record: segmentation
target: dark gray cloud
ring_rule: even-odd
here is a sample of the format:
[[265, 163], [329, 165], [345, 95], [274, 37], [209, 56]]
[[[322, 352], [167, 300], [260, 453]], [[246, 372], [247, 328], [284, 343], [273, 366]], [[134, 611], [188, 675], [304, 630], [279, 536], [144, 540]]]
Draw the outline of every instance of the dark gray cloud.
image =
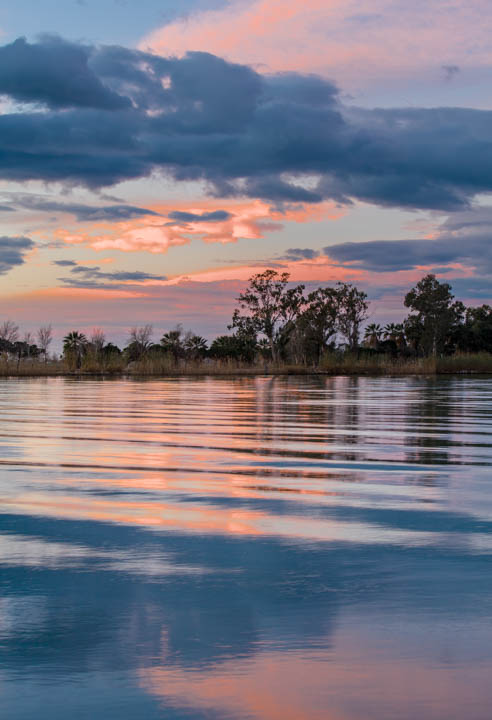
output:
[[442, 71], [444, 75], [444, 79], [447, 81], [451, 81], [460, 71], [460, 66], [453, 64], [446, 64], [441, 67]]
[[151, 210], [130, 205], [120, 204], [101, 206], [94, 206], [77, 203], [62, 203], [39, 195], [31, 194], [10, 193], [8, 196], [12, 205], [5, 209], [23, 208], [23, 209], [47, 212], [60, 212], [74, 215], [80, 221], [117, 221], [130, 219], [149, 215], [156, 216], [160, 214]]
[[448, 265], [459, 263], [469, 267], [476, 268], [483, 273], [487, 272], [492, 273], [492, 209], [485, 207], [453, 214], [439, 227], [434, 239], [409, 239], [390, 241], [351, 242], [336, 244], [324, 248], [324, 254], [342, 264], [361, 269], [383, 272], [414, 269], [419, 266], [432, 266], [441, 270]]
[[20, 181], [32, 179], [81, 184], [96, 188], [162, 171], [178, 181], [205, 180], [211, 195], [259, 197], [280, 206], [291, 203], [315, 203], [328, 198], [343, 203], [360, 200], [391, 207], [424, 208], [448, 211], [467, 208], [475, 194], [492, 192], [492, 112], [454, 108], [365, 110], [343, 105], [336, 86], [322, 78], [289, 73], [262, 77], [251, 68], [227, 62], [207, 53], [188, 53], [184, 58], [165, 58], [117, 46], [97, 48], [47, 38], [31, 45], [22, 40], [0, 49], [0, 59], [8, 70], [0, 70], [0, 90], [14, 98], [42, 101], [49, 107], [41, 112], [30, 110], [0, 115], [0, 178]]
[[91, 288], [114, 288], [126, 287], [133, 282], [138, 283], [148, 280], [156, 280], [161, 281], [166, 280], [166, 276], [139, 271], [118, 271], [108, 272], [102, 271], [100, 267], [96, 266], [84, 266], [68, 261], [53, 261], [57, 266], [72, 266], [70, 278], [59, 278], [63, 283], [72, 287]]
[[474, 277], [454, 278], [449, 281], [455, 295], [461, 298], [473, 298], [490, 301], [492, 297], [492, 282], [490, 276], [478, 276]]
[[216, 222], [224, 221], [232, 217], [231, 213], [223, 210], [218, 210], [202, 214], [180, 211], [173, 211], [168, 214], [168, 218], [175, 221], [184, 223], [191, 222]]
[[439, 263], [446, 263], [450, 257], [450, 253], [447, 247], [438, 241], [415, 239], [407, 240], [386, 241], [350, 242], [332, 245], [324, 249], [325, 254], [342, 264], [349, 264], [356, 268], [383, 272], [412, 269], [418, 265], [425, 265]]
[[289, 248], [285, 253], [280, 259], [285, 260], [295, 261], [305, 259], [313, 259], [319, 256], [319, 251], [314, 249], [306, 248]]
[[131, 106], [130, 100], [115, 93], [105, 86], [89, 66], [91, 48], [66, 42], [57, 37], [45, 37], [42, 42], [31, 44], [21, 37], [9, 45], [0, 47], [0, 94], [7, 95], [18, 101], [33, 103], [42, 103], [54, 108], [81, 107], [88, 107], [106, 110], [120, 110]]
[[13, 267], [21, 265], [25, 262], [25, 254], [34, 247], [34, 243], [30, 238], [24, 237], [16, 237], [0, 236], [0, 276], [8, 273]]

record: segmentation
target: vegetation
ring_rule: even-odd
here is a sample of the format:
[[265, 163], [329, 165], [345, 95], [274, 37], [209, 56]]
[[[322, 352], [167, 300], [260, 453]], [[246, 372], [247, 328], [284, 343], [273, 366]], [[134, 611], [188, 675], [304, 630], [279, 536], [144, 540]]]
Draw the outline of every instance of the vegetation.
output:
[[70, 331], [64, 338], [62, 358], [48, 356], [53, 334], [51, 325], [42, 326], [36, 334], [36, 344], [29, 332], [19, 339], [19, 327], [10, 319], [0, 324], [0, 375], [115, 374], [125, 373], [139, 375], [302, 373], [360, 374], [365, 373], [398, 374], [418, 374], [468, 372], [492, 372], [492, 306], [467, 307], [453, 297], [450, 285], [430, 274], [421, 279], [405, 296], [404, 303], [410, 314], [400, 323], [390, 323], [384, 327], [375, 323], [366, 324], [361, 341], [362, 329], [369, 316], [369, 304], [366, 294], [350, 283], [338, 283], [331, 287], [320, 287], [306, 294], [304, 285], [292, 286], [287, 275], [270, 269], [251, 277], [247, 289], [239, 295], [229, 328], [232, 333], [216, 337], [209, 346], [204, 338], [178, 326], [164, 333], [158, 343], [153, 342], [154, 330], [151, 324], [130, 329], [124, 350], [107, 341], [101, 328], [94, 328], [89, 336], [77, 330]]

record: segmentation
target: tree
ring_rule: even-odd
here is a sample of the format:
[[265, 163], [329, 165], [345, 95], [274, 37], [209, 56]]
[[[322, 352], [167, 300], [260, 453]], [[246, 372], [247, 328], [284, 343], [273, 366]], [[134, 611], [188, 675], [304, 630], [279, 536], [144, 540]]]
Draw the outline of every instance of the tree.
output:
[[492, 308], [488, 305], [483, 305], [478, 307], [466, 309], [464, 324], [459, 342], [459, 349], [471, 352], [492, 352]]
[[47, 362], [48, 356], [48, 350], [53, 338], [52, 325], [48, 323], [48, 325], [40, 327], [37, 332], [37, 339], [38, 345], [40, 349], [44, 356], [45, 362]]
[[337, 283], [338, 301], [338, 310], [337, 323], [339, 332], [345, 339], [351, 352], [357, 350], [359, 343], [360, 328], [362, 323], [367, 319], [369, 306], [367, 300], [367, 296], [365, 292], [359, 290], [351, 284], [343, 283]]
[[185, 353], [183, 333], [183, 329], [181, 325], [177, 325], [174, 329], [169, 331], [162, 336], [160, 343], [164, 351], [172, 355], [175, 363], [178, 363], [179, 359], [183, 357]]
[[232, 335], [224, 335], [216, 337], [210, 346], [209, 353], [210, 357], [220, 360], [234, 360], [240, 362], [250, 363], [254, 361], [257, 351], [257, 344], [255, 336], [237, 332]]
[[449, 284], [439, 282], [433, 274], [429, 274], [418, 282], [416, 286], [405, 296], [404, 304], [413, 311], [407, 319], [405, 324], [406, 330], [411, 337], [416, 351], [424, 355], [435, 355], [453, 351], [457, 345], [465, 308], [461, 302], [453, 302], [454, 298]]
[[119, 357], [122, 353], [119, 347], [110, 342], [109, 342], [103, 346], [101, 350], [101, 356], [104, 360], [108, 360]]
[[70, 366], [78, 369], [81, 367], [82, 361], [86, 351], [88, 342], [86, 337], [84, 334], [77, 331], [72, 331], [65, 336], [63, 342], [63, 350], [65, 359], [67, 360]]
[[324, 288], [320, 287], [307, 295], [306, 305], [304, 310], [299, 317], [298, 324], [299, 333], [295, 335], [304, 361], [311, 357], [317, 365], [320, 361], [323, 353], [327, 349], [329, 342], [335, 337], [337, 330], [337, 319], [339, 303], [338, 293], [336, 289], [331, 287]]
[[133, 326], [129, 332], [128, 350], [132, 359], [138, 360], [142, 358], [150, 346], [153, 333], [153, 327], [150, 323], [141, 327]]
[[15, 322], [11, 320], [7, 320], [0, 324], [0, 340], [3, 340], [9, 343], [15, 343], [18, 339], [19, 326]]
[[376, 350], [379, 346], [383, 335], [383, 329], [380, 325], [375, 323], [372, 323], [365, 328], [364, 337], [364, 341], [367, 346]]
[[90, 340], [90, 344], [96, 356], [100, 355], [105, 344], [106, 337], [102, 329], [98, 327], [92, 329]]
[[[32, 355], [37, 355], [37, 347], [33, 343], [33, 333], [30, 331], [25, 331], [23, 339], [21, 343], [20, 343], [23, 347], [22, 351], [18, 357], [25, 357], [29, 358]], [[34, 349], [34, 353], [30, 352]]]
[[185, 336], [183, 346], [186, 358], [190, 360], [196, 360], [204, 358], [207, 352], [207, 341], [202, 337], [188, 331]]
[[[231, 328], [246, 331], [263, 334], [268, 342], [273, 362], [278, 362], [279, 356], [279, 346], [283, 343], [294, 326], [294, 319], [298, 314], [304, 300], [302, 294], [304, 289], [302, 285], [288, 289], [289, 273], [280, 274], [269, 268], [263, 272], [252, 276], [249, 280], [249, 284], [245, 292], [240, 294], [237, 300], [240, 306], [234, 311]], [[246, 315], [241, 315], [241, 310], [246, 311]]]
[[390, 323], [383, 328], [383, 337], [384, 339], [380, 344], [378, 348], [393, 355], [406, 352], [407, 347], [404, 324]]

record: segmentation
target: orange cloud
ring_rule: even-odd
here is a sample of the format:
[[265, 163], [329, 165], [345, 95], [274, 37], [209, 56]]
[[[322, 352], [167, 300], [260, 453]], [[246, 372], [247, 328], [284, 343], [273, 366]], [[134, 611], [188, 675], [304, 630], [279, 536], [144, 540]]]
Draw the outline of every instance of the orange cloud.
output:
[[[205, 200], [199, 204], [194, 203], [166, 206], [155, 206], [150, 208], [161, 216], [148, 216], [145, 220], [139, 219], [108, 223], [96, 223], [75, 232], [70, 229], [61, 228], [54, 232], [55, 237], [69, 244], [85, 244], [97, 251], [108, 250], [117, 250], [125, 252], [148, 252], [158, 254], [166, 253], [171, 247], [190, 243], [193, 237], [208, 243], [227, 243], [236, 242], [240, 239], [261, 239], [269, 232], [282, 229], [284, 222], [304, 223], [309, 221], [336, 220], [346, 212], [330, 201], [311, 206], [293, 205], [281, 211], [260, 200], [230, 201], [220, 201], [220, 208], [216, 207], [216, 201]], [[217, 209], [225, 210], [229, 214], [226, 219], [218, 221], [200, 221], [199, 216]], [[198, 217], [188, 221], [168, 220], [167, 215], [177, 209]]]

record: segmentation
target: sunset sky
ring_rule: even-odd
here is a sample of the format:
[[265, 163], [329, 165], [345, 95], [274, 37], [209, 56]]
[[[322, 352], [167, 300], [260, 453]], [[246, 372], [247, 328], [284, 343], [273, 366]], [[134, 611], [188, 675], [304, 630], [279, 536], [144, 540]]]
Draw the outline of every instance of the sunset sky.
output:
[[209, 338], [225, 331], [237, 296], [249, 276], [268, 267], [289, 271], [293, 280], [310, 286], [348, 280], [365, 289], [371, 300], [371, 322], [397, 321], [403, 316], [402, 295], [427, 271], [450, 281], [457, 296], [471, 304], [492, 301], [492, 97], [492, 15], [487, 0], [225, 0], [67, 0], [18, 0], [0, 7], [0, 320], [12, 318], [28, 331], [52, 321], [58, 340], [69, 330], [103, 327], [109, 339], [124, 344], [129, 325], [153, 323], [156, 338], [179, 322]]

